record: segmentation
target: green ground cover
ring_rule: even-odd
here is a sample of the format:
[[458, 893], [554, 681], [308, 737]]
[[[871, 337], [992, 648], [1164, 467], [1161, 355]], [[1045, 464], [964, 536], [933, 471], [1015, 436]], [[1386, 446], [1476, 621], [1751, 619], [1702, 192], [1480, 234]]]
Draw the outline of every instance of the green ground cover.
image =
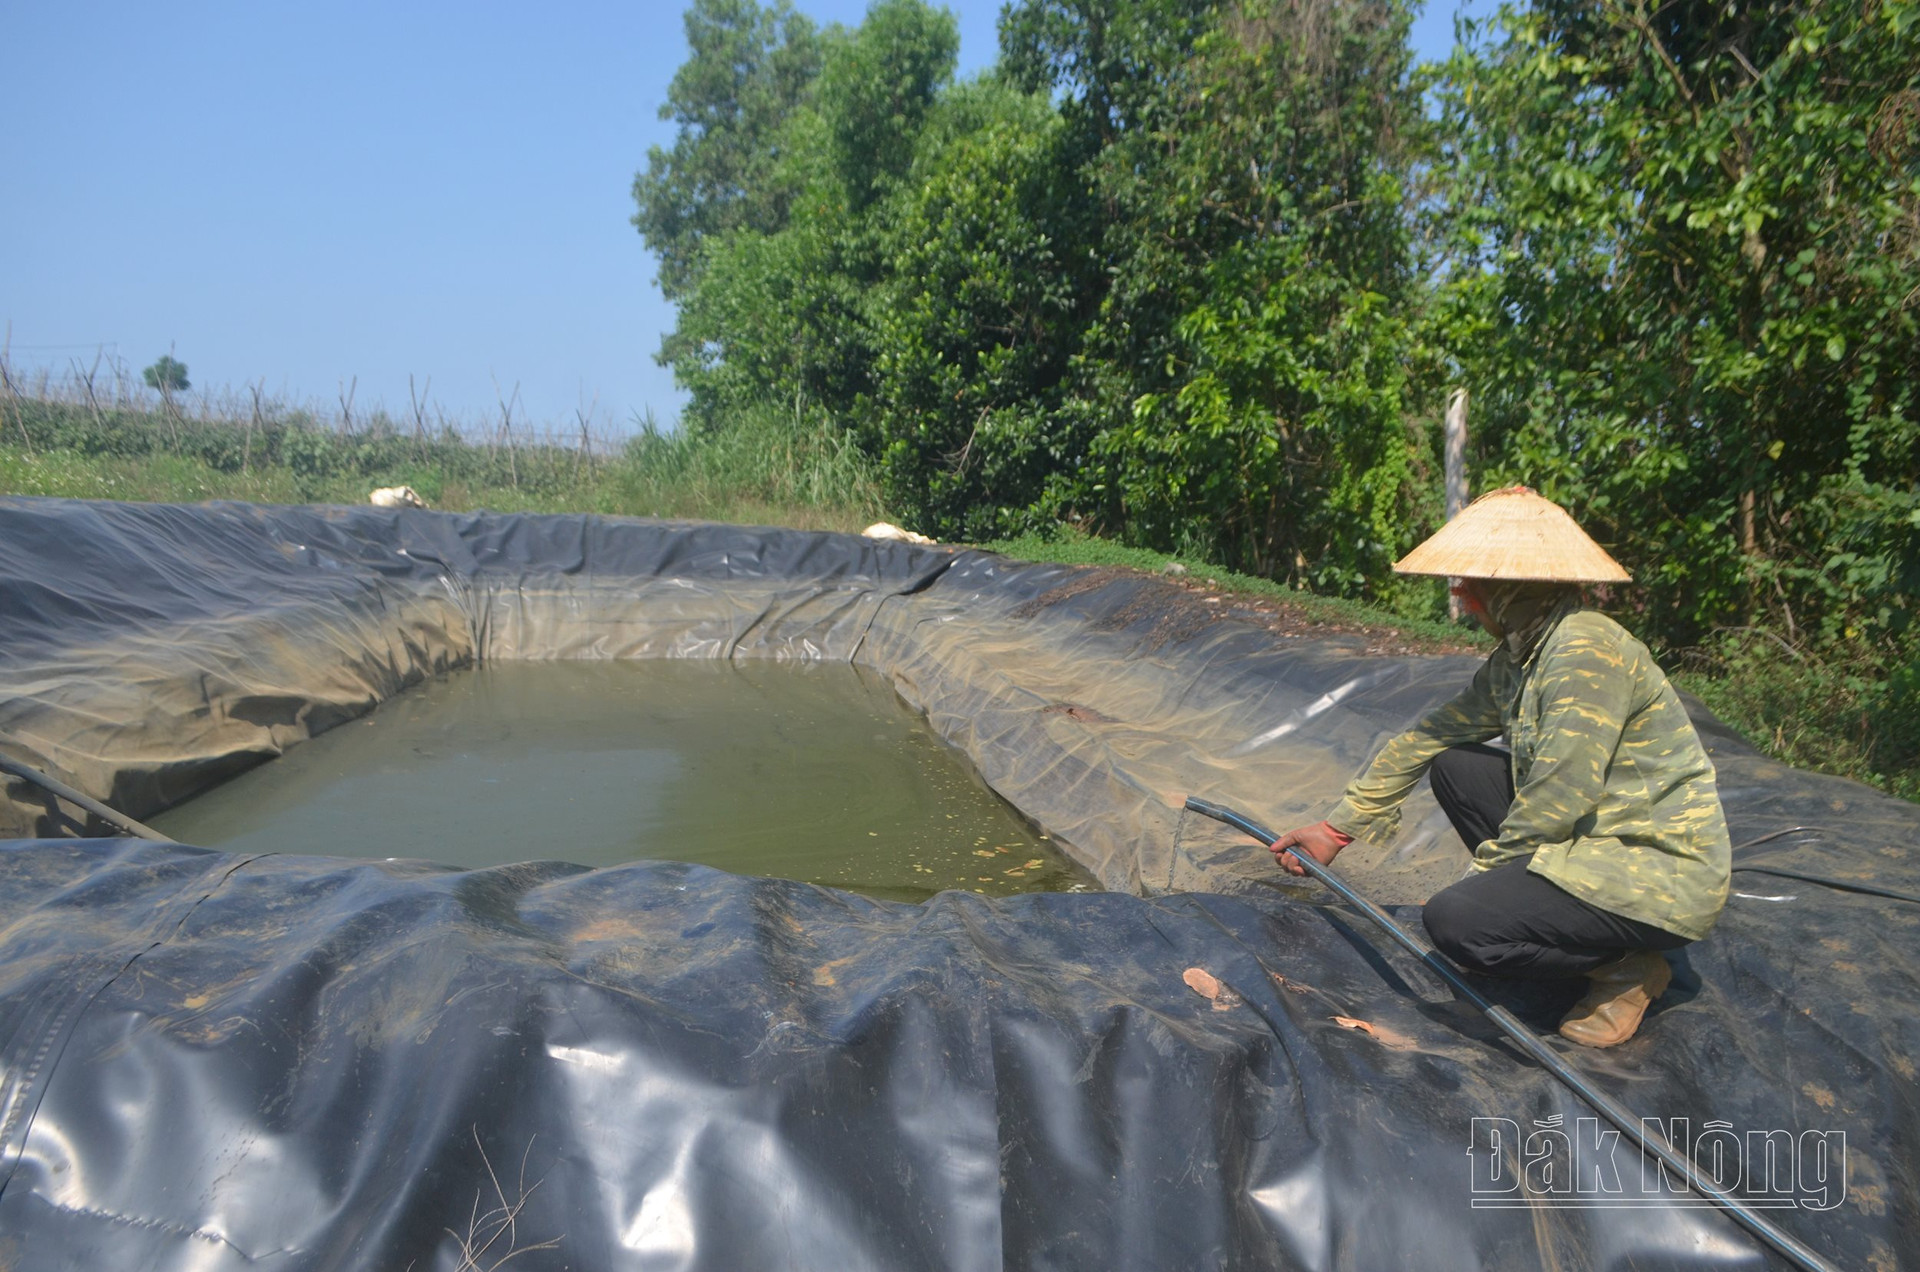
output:
[[0, 493], [157, 502], [192, 502], [230, 499], [256, 502], [362, 504], [376, 487], [409, 485], [435, 508], [448, 511], [585, 512], [792, 526], [807, 529], [858, 530], [879, 517], [878, 491], [850, 442], [834, 432], [792, 427], [773, 415], [744, 419], [722, 434], [667, 433], [648, 427], [622, 440], [479, 441], [450, 428], [428, 434], [404, 432], [378, 414], [353, 432], [323, 426], [305, 411], [274, 411], [259, 423], [222, 416], [174, 418], [157, 409], [92, 409], [56, 399], [14, 399], [0, 418]]

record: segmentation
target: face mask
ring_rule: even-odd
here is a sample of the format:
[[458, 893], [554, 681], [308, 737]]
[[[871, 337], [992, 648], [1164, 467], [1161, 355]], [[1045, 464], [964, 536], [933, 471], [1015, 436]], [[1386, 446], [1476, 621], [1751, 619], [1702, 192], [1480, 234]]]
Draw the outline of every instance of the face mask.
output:
[[1578, 585], [1524, 581], [1505, 581], [1481, 580], [1480, 588], [1489, 615], [1501, 630], [1503, 641], [1516, 659], [1525, 659], [1540, 636], [1564, 603], [1577, 600], [1579, 593]]

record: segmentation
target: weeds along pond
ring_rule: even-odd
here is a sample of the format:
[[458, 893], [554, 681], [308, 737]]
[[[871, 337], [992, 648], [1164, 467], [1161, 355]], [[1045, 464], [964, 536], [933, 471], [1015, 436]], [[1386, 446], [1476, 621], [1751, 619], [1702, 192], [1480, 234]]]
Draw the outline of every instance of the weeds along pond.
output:
[[920, 901], [951, 887], [988, 894], [1095, 889], [1095, 882], [1007, 804], [875, 674], [847, 664], [653, 659], [628, 661], [502, 662], [434, 679], [154, 819], [155, 827], [184, 842], [232, 851], [423, 858], [464, 868], [552, 858], [596, 867], [648, 859], [696, 862], [743, 874], [793, 878], [897, 900]]

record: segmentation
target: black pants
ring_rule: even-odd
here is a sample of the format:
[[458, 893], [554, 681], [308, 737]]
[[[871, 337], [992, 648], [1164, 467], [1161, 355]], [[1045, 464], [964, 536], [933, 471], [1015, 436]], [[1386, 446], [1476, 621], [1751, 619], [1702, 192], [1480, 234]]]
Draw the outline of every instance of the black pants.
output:
[[[1424, 908], [1424, 924], [1436, 947], [1461, 966], [1491, 975], [1546, 978], [1582, 975], [1632, 949], [1679, 949], [1688, 939], [1593, 906], [1527, 869], [1528, 857], [1467, 878], [1434, 895]], [[1428, 776], [1437, 800], [1469, 850], [1496, 836], [1514, 798], [1509, 755], [1502, 750], [1475, 744], [1450, 748], [1433, 761]]]

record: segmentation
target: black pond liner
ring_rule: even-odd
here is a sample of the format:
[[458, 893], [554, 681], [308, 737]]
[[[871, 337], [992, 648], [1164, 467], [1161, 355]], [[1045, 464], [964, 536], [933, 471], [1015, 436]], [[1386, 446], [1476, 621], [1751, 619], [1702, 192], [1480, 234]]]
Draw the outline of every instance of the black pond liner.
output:
[[[88, 838], [30, 785], [6, 783], [0, 847], [0, 1268], [152, 1268], [512, 1268], [1633, 1269], [1775, 1267], [1748, 1233], [1682, 1191], [1649, 1192], [1636, 1152], [1596, 1134], [1589, 1109], [1317, 887], [1281, 887], [1262, 848], [1178, 807], [1192, 793], [1282, 827], [1322, 814], [1369, 750], [1467, 677], [1472, 659], [1387, 656], [1357, 637], [1281, 638], [1157, 579], [821, 534], [609, 519], [0, 499], [0, 750], [141, 818], [436, 674], [478, 659], [684, 657], [854, 660], [874, 668], [1110, 891], [986, 899], [954, 891], [917, 906], [669, 862], [590, 870], [568, 864], [565, 837], [528, 846], [528, 863], [482, 871]], [[1736, 874], [1735, 898], [1634, 1042], [1604, 1053], [1555, 1042], [1609, 1094], [1761, 1186], [1763, 1136], [1780, 1156], [1770, 1218], [1841, 1267], [1895, 1268], [1919, 1251], [1920, 906], [1772, 875]], [[1742, 853], [1740, 863], [1920, 892], [1920, 807], [1769, 762], [1703, 715], [1736, 842], [1812, 825]], [[1417, 901], [1464, 869], [1464, 853], [1422, 795], [1395, 851], [1344, 854], [1342, 873], [1417, 929]], [[1484, 982], [1488, 995], [1547, 1032], [1579, 988]], [[1231, 991], [1210, 1002], [1182, 980], [1198, 966]]]

